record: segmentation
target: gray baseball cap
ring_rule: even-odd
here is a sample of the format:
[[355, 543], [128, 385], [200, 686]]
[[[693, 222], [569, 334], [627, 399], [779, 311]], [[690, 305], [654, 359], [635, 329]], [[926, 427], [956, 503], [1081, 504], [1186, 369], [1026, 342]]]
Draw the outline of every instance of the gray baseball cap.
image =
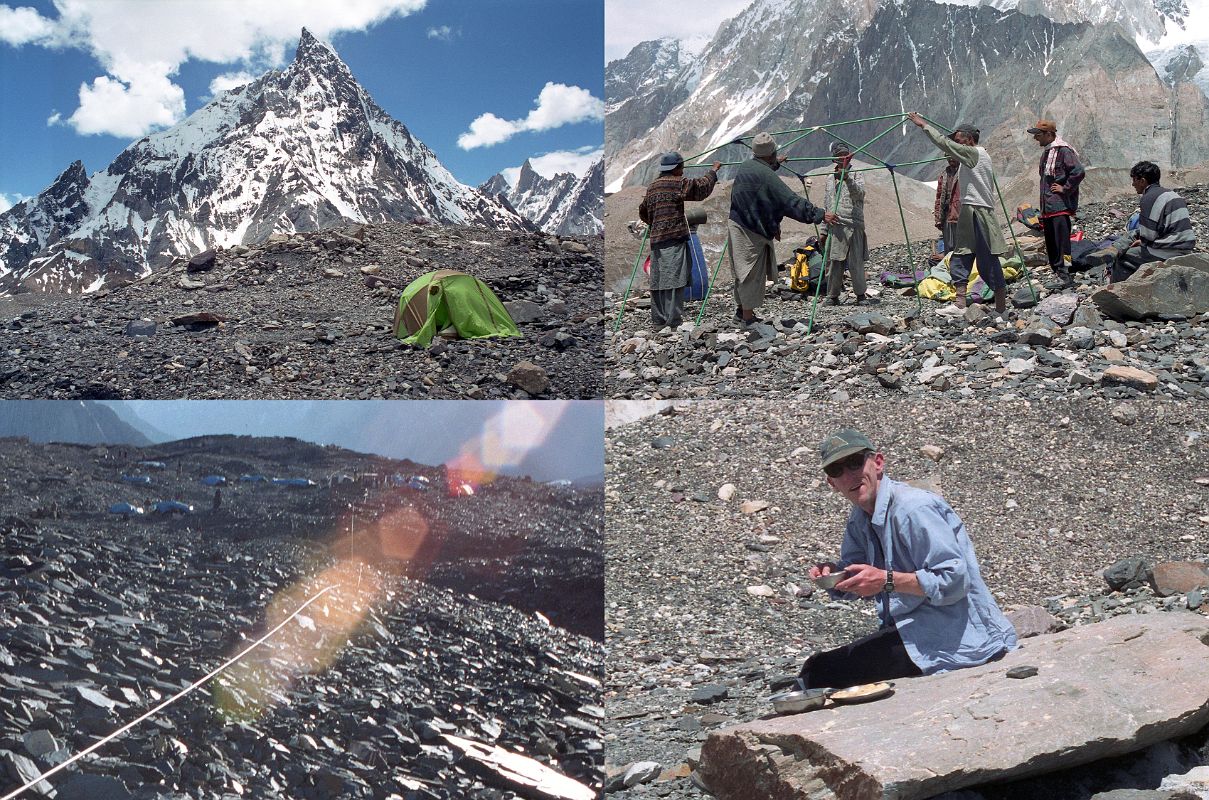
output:
[[876, 447], [864, 434], [854, 429], [841, 429], [834, 432], [824, 439], [820, 446], [821, 467], [825, 468], [829, 465], [848, 456], [866, 450], [876, 451]]
[[679, 152], [672, 151], [661, 155], [659, 172], [667, 172], [672, 171], [684, 163], [684, 159]]

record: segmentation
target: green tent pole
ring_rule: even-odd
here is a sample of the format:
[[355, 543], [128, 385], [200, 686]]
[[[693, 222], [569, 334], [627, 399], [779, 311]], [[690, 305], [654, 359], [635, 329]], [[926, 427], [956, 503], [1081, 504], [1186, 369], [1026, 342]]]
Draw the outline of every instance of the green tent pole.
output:
[[917, 304], [917, 308], [922, 314], [922, 301], [918, 293], [918, 282], [914, 266], [914, 260], [910, 237], [906, 223], [896, 178], [896, 172], [894, 166], [888, 164], [887, 168], [891, 175], [901, 220], [904, 232], [904, 236], [908, 252], [908, 261], [911, 271]]
[[730, 242], [729, 235], [720, 255], [709, 283], [707, 287], [706, 292], [702, 299], [701, 307], [694, 325], [699, 325], [706, 309], [706, 305], [710, 295], [722, 262], [728, 251]]
[[1021, 270], [1025, 277], [1034, 303], [1038, 302], [1038, 296], [1032, 284], [1032, 277], [1027, 267], [1026, 260], [1018, 242], [1012, 223], [1011, 217], [1008, 213], [1005, 200], [998, 184], [994, 169], [992, 168], [991, 172], [993, 182], [995, 186], [1007, 224], [1008, 229], [1013, 241], [1017, 256], [1021, 262]]
[[638, 267], [649, 236], [649, 225], [645, 232], [637, 255], [635, 259], [631, 275], [625, 292], [621, 301], [618, 315], [613, 330], [614, 334], [619, 329], [624, 312], [626, 302], [635, 280]]

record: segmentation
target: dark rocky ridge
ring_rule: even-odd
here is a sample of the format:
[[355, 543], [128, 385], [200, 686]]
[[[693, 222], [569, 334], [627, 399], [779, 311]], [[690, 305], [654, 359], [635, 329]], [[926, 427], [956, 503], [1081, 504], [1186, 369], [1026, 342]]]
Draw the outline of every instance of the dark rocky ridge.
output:
[[[0, 440], [3, 488], [0, 628], [0, 749], [33, 758], [23, 734], [48, 729], [60, 746], [73, 753], [216, 666], [236, 645], [265, 633], [266, 605], [274, 595], [348, 555], [348, 502], [355, 506], [354, 542], [358, 578], [384, 586], [335, 662], [319, 672], [298, 671], [280, 691], [280, 701], [257, 719], [223, 717], [217, 711], [214, 684], [195, 693], [52, 782], [63, 800], [100, 797], [100, 784], [68, 776], [77, 771], [121, 781], [112, 797], [216, 797], [249, 792], [255, 797], [519, 797], [517, 790], [483, 776], [438, 737], [448, 732], [527, 754], [587, 784], [597, 782], [601, 750], [596, 726], [600, 687], [572, 673], [601, 677], [601, 646], [537, 618], [536, 607], [572, 626], [600, 626], [600, 497], [504, 478], [466, 499], [444, 496], [438, 470], [280, 439], [206, 437], [147, 448], [31, 445], [21, 440]], [[387, 558], [374, 534], [376, 521], [406, 507], [430, 521], [428, 541], [409, 565]], [[197, 482], [200, 474], [244, 472], [324, 478], [337, 470], [363, 479], [302, 489], [239, 483], [222, 489], [221, 509], [211, 510], [212, 489]], [[104, 512], [107, 504], [123, 498], [142, 503], [143, 492], [193, 502], [196, 513], [170, 518], [126, 518]], [[366, 473], [397, 469], [430, 475], [435, 487], [424, 493], [373, 485]], [[123, 484], [119, 474], [141, 458], [162, 460], [167, 468], [147, 470], [153, 486]], [[101, 692], [119, 704], [111, 711], [82, 700], [76, 686]], [[489, 602], [520, 584], [528, 591], [510, 597], [529, 611]], [[255, 696], [229, 683], [225, 701], [242, 698], [247, 709]]]
[[[1205, 402], [1148, 401], [1144, 421], [1129, 424], [1115, 412], [1131, 402], [978, 400], [953, 403], [938, 399], [914, 408], [888, 401], [857, 400], [844, 404], [696, 402], [607, 432], [606, 559], [608, 674], [606, 701], [610, 773], [637, 761], [658, 761], [664, 777], [610, 797], [697, 798], [685, 766], [710, 730], [770, 713], [768, 681], [797, 670], [808, 651], [833, 647], [872, 631], [876, 623], [870, 603], [833, 602], [814, 591], [806, 567], [837, 554], [849, 504], [827, 488], [817, 467], [817, 442], [837, 427], [856, 425], [887, 453], [889, 476], [936, 486], [966, 523], [989, 586], [1004, 607], [1043, 604], [1067, 626], [1125, 613], [1207, 613], [1202, 593], [1158, 598], [1146, 588], [1110, 591], [1101, 573], [1120, 558], [1209, 561], [1209, 475], [1205, 475]], [[1123, 759], [1074, 774], [1045, 776], [1021, 785], [982, 788], [950, 799], [1081, 798], [1126, 782], [1131, 771], [1143, 787], [1145, 768]], [[1171, 747], [1185, 763], [1209, 763], [1208, 730], [1198, 740]], [[763, 511], [744, 513], [739, 507], [746, 499], [769, 504]], [[730, 501], [720, 501], [717, 490], [729, 482], [737, 487]], [[939, 463], [919, 452], [928, 444], [942, 448]], [[746, 591], [756, 585], [772, 589], [767, 598]]]
[[[602, 242], [475, 228], [387, 223], [287, 237], [252, 248], [237, 247], [218, 253], [211, 268], [193, 273], [184, 261], [127, 286], [86, 296], [21, 295], [0, 300], [0, 317], [5, 328], [5, 356], [0, 366], [0, 395], [12, 398], [184, 399], [227, 398], [506, 398], [531, 396], [507, 380], [508, 373], [522, 360], [534, 363], [546, 371], [550, 384], [541, 397], [570, 399], [599, 397], [602, 364], [599, 307]], [[512, 312], [524, 337], [447, 342], [439, 337], [427, 351], [409, 347], [392, 338], [391, 329], [401, 289], [420, 275], [436, 269], [460, 269], [484, 281], [505, 303], [520, 302], [521, 310]], [[170, 320], [203, 311], [221, 315], [224, 322], [172, 325]], [[150, 338], [127, 336], [128, 326], [142, 319], [157, 323]]]

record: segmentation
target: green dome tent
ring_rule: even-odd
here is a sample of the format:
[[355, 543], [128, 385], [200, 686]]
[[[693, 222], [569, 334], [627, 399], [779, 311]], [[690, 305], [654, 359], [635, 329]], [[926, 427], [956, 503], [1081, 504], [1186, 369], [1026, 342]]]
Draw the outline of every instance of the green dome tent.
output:
[[468, 274], [452, 270], [439, 270], [423, 275], [412, 282], [403, 290], [394, 322], [394, 332], [396, 337], [407, 343], [426, 347], [441, 330], [453, 326], [461, 338], [480, 338], [494, 336], [521, 336], [516, 325], [492, 290], [481, 281]]

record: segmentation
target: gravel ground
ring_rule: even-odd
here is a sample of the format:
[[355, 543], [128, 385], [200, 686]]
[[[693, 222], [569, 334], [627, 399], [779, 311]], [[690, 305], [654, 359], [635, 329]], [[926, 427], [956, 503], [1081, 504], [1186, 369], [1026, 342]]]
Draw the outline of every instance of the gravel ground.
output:
[[[183, 262], [127, 286], [83, 296], [20, 295], [0, 299], [0, 396], [13, 398], [192, 399], [390, 398], [463, 399], [591, 398], [600, 396], [602, 330], [599, 306], [603, 241], [598, 238], [571, 239], [457, 226], [440, 227], [394, 223], [294, 235], [284, 240], [220, 252], [211, 269], [189, 272]], [[437, 338], [427, 350], [402, 344], [390, 333], [401, 289], [419, 276], [436, 269], [460, 269], [482, 279], [509, 306], [523, 337], [447, 341]], [[544, 373], [548, 386], [509, 379], [515, 365], [528, 361]], [[141, 320], [156, 323], [150, 335], [130, 335], [128, 326]], [[221, 321], [192, 323], [179, 318], [200, 313], [217, 314]]]
[[[1036, 399], [1070, 395], [1117, 398], [1137, 395], [1137, 389], [1101, 380], [1105, 370], [1113, 366], [1139, 368], [1155, 378], [1154, 391], [1170, 397], [1209, 397], [1209, 313], [1186, 319], [1124, 323], [1100, 318], [1087, 298], [1103, 284], [1097, 272], [1082, 274], [1074, 291], [1057, 294], [1080, 308], [1057, 325], [1044, 317], [1050, 293], [1037, 286], [1041, 307], [1010, 307], [1005, 319], [998, 321], [980, 309], [951, 315], [953, 304], [918, 299], [908, 290], [871, 287], [880, 304], [857, 307], [849, 291], [840, 306], [775, 287], [758, 313], [768, 324], [740, 332], [733, 314], [728, 267], [724, 266], [700, 324], [695, 321], [701, 303], [688, 302], [685, 317], [694, 323], [676, 331], [651, 329], [648, 297], [632, 297], [616, 331], [620, 292], [607, 292], [606, 396], [631, 398], [832, 396], [838, 391], [850, 396], [879, 397], [907, 394], [961, 398], [984, 392], [1018, 391]], [[1137, 198], [1122, 198], [1082, 208], [1079, 220], [1089, 240], [1099, 241], [1123, 231]], [[904, 244], [875, 247], [865, 270], [872, 281], [883, 271], [909, 272], [908, 264], [919, 263], [932, 242], [914, 241], [912, 261]], [[1209, 187], [1198, 185], [1180, 190], [1187, 199], [1202, 247], [1209, 236]], [[1020, 237], [1038, 285], [1050, 278], [1040, 238]], [[1033, 293], [1020, 281], [1008, 289], [1032, 300]], [[781, 243], [777, 253], [787, 258], [792, 247]]]
[[[606, 432], [606, 531], [607, 743], [610, 772], [640, 760], [658, 761], [665, 771], [661, 779], [610, 796], [696, 798], [684, 759], [715, 728], [767, 714], [768, 680], [795, 671], [809, 651], [835, 646], [876, 628], [874, 608], [810, 595], [809, 564], [836, 556], [849, 505], [827, 488], [817, 467], [816, 444], [835, 427], [858, 425], [885, 451], [891, 477], [933, 482], [962, 517], [972, 535], [986, 580], [1004, 608], [1041, 603], [1072, 625], [1109, 614], [1187, 605], [1184, 597], [1157, 600], [1145, 589], [1126, 595], [1110, 593], [1100, 573], [1119, 559], [1137, 555], [1159, 560], [1209, 559], [1208, 404], [1150, 400], [1142, 404], [1057, 399], [1043, 404], [1007, 398], [991, 403], [934, 400], [927, 405], [859, 400], [821, 407], [758, 401], [686, 403]], [[726, 698], [709, 704], [692, 700], [694, 691], [724, 685]], [[920, 453], [927, 443], [944, 449], [938, 463]], [[718, 499], [718, 489], [729, 482], [737, 487], [729, 503]], [[744, 501], [768, 503], [762, 511], [744, 513]], [[772, 588], [771, 597], [752, 596], [748, 587]]]

